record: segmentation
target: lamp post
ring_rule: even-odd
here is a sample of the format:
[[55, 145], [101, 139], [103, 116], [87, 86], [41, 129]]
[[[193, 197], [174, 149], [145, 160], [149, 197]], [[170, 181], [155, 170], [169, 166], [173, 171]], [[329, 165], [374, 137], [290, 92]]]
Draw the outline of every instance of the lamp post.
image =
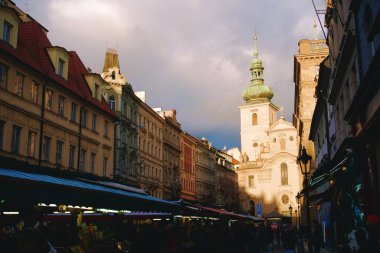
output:
[[292, 212], [293, 208], [290, 204], [289, 207], [290, 219], [290, 223], [292, 226]]
[[308, 174], [310, 173], [311, 161], [312, 157], [311, 156], [307, 154], [305, 147], [303, 147], [301, 153], [301, 154], [297, 159], [297, 161], [301, 168], [301, 171], [304, 176], [304, 185], [305, 197], [306, 213], [308, 232], [310, 232], [311, 226], [310, 214], [308, 190]]
[[300, 205], [300, 199], [301, 197], [299, 191], [296, 196], [297, 207], [298, 211], [298, 229], [301, 225], [301, 220]]

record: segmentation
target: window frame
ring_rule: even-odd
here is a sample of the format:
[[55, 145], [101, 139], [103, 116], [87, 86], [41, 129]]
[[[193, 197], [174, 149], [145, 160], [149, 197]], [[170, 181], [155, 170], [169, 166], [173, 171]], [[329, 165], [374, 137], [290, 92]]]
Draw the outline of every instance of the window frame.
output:
[[75, 167], [75, 152], [76, 146], [71, 144], [69, 146], [69, 160], [68, 167], [74, 169]]
[[90, 154], [90, 173], [94, 174], [95, 170], [96, 153], [92, 152]]
[[64, 71], [65, 61], [61, 58], [59, 58], [58, 61], [57, 75], [61, 77], [64, 77]]
[[[3, 31], [2, 40], [8, 44], [11, 44], [11, 33], [13, 26], [11, 23], [5, 20], [4, 19], [3, 26]], [[5, 28], [7, 27], [8, 29]]]
[[[11, 152], [13, 153], [20, 154], [21, 140], [21, 133], [22, 127], [21, 127], [17, 125], [13, 125], [12, 130], [11, 148]], [[16, 137], [15, 135], [16, 133]]]
[[[27, 155], [27, 157], [31, 158], [35, 158], [36, 152], [36, 147], [37, 133], [35, 131], [29, 130], [28, 135]], [[32, 144], [33, 142], [33, 149], [31, 144]], [[32, 141], [32, 140], [34, 136], [34, 140]]]
[[39, 83], [34, 80], [32, 80], [30, 90], [30, 100], [36, 104], [38, 103], [38, 95]]
[[64, 107], [65, 103], [65, 97], [61, 95], [59, 95], [58, 98], [58, 114], [62, 117], [64, 117], [64, 113], [65, 111], [64, 109], [65, 105]]
[[289, 179], [288, 168], [287, 163], [282, 162], [280, 166], [281, 166], [281, 185], [288, 185], [289, 183]]
[[6, 65], [0, 62], [0, 88], [6, 89], [7, 88], [8, 80], [9, 66]]
[[57, 140], [56, 145], [56, 164], [58, 165], [62, 165], [62, 158], [64, 142], [60, 140]]
[[85, 149], [81, 149], [80, 152], [79, 170], [81, 171], [85, 171], [86, 155], [86, 151]]
[[45, 109], [52, 111], [53, 109], [53, 90], [52, 90], [48, 88], [46, 89], [45, 98]]
[[45, 135], [43, 136], [42, 153], [42, 159], [45, 161], [49, 162], [50, 158], [50, 152], [51, 142], [52, 138], [49, 136]]
[[[18, 96], [23, 97], [23, 92], [25, 77], [25, 75], [19, 72], [16, 72], [15, 85], [14, 89], [14, 94], [16, 94]], [[18, 78], [22, 77], [21, 78], [21, 79]], [[21, 83], [21, 87], [20, 85]]]
[[94, 112], [92, 115], [92, 117], [91, 130], [96, 131], [96, 128], [97, 116]]
[[78, 104], [74, 102], [72, 102], [71, 109], [71, 120], [72, 122], [76, 122], [77, 116], [77, 112]]
[[108, 157], [103, 157], [103, 176], [107, 176], [107, 169]]

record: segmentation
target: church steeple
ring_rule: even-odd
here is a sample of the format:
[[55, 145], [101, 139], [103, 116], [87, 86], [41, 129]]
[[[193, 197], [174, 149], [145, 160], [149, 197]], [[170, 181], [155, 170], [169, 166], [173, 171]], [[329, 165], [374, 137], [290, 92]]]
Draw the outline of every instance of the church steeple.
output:
[[257, 47], [257, 36], [255, 32], [254, 39], [254, 50], [253, 57], [250, 70], [251, 72], [251, 83], [249, 87], [243, 92], [243, 99], [248, 103], [256, 99], [266, 99], [270, 100], [273, 96], [274, 95], [272, 89], [264, 84], [264, 79], [263, 74], [264, 68], [262, 65], [262, 61], [259, 56], [259, 53]]

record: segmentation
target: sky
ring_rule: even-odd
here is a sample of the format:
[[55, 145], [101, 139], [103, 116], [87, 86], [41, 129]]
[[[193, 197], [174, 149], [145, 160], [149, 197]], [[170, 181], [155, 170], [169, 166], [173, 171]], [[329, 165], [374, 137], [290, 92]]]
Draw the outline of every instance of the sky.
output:
[[253, 53], [253, 36], [256, 30], [258, 41], [258, 49], [263, 62], [265, 83], [273, 89], [275, 95], [271, 102], [285, 109], [285, 116], [288, 121], [292, 120], [294, 94], [293, 71], [294, 54], [298, 53], [298, 40], [303, 39], [314, 39], [313, 23], [316, 18], [311, 0], [143, 0], [15, 0], [16, 4], [49, 30], [48, 36], [53, 45], [61, 46], [78, 53], [85, 65], [89, 67], [95, 72], [101, 73], [107, 48], [114, 48], [118, 50], [121, 70], [135, 91], [146, 91], [146, 103], [152, 107], [160, 107], [164, 110], [175, 109], [183, 130], [199, 138], [205, 137], [217, 148], [240, 146], [240, 115], [238, 107], [244, 104], [241, 93], [250, 85], [250, 73], [249, 69]]

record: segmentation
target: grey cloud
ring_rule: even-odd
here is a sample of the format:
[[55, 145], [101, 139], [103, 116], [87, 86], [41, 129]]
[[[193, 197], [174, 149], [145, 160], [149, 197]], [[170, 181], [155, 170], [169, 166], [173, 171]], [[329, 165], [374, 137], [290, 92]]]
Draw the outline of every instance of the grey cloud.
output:
[[[312, 22], [314, 13], [310, 2], [299, 0], [206, 0], [163, 0], [157, 1], [149, 0], [115, 0], [111, 1], [89, 0], [59, 0], [51, 1], [30, 1], [30, 14], [50, 30], [49, 37], [53, 43], [77, 51], [86, 65], [99, 72], [102, 68], [106, 47], [118, 47], [122, 71], [136, 91], [145, 89], [149, 105], [177, 109], [179, 118], [184, 129], [199, 136], [211, 136], [213, 143], [230, 146], [240, 146], [239, 130], [240, 126], [238, 105], [244, 104], [240, 94], [249, 85], [250, 79], [249, 65], [252, 57], [253, 35], [256, 27], [259, 38], [259, 48], [265, 69], [265, 82], [275, 90], [274, 104], [286, 107], [286, 116], [290, 121], [293, 110], [293, 54], [297, 52], [297, 41], [304, 37], [313, 38]], [[16, 4], [24, 9], [24, 2], [20, 0]]]

